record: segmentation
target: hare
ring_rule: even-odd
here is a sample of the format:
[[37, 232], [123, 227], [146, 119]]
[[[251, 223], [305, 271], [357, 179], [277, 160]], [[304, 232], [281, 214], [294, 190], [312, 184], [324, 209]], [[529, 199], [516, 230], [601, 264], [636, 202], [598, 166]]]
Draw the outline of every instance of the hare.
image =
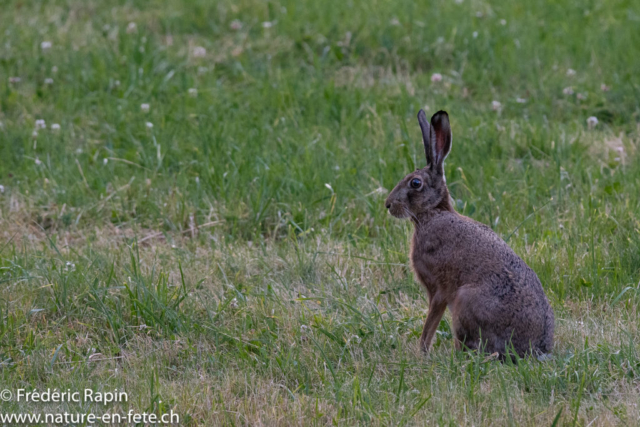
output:
[[420, 341], [421, 348], [428, 353], [437, 328], [447, 306], [452, 314], [455, 348], [498, 353], [501, 358], [514, 352], [523, 357], [528, 354], [542, 356], [552, 351], [554, 328], [554, 315], [537, 275], [503, 240], [488, 227], [456, 212], [452, 206], [444, 175], [444, 161], [451, 149], [452, 139], [448, 114], [444, 111], [437, 112], [428, 123], [424, 111], [420, 110], [418, 118], [422, 133], [427, 166], [409, 174], [400, 181], [387, 198], [386, 207], [395, 218], [411, 218], [414, 226], [410, 257], [416, 277], [426, 288], [429, 299], [429, 310]]

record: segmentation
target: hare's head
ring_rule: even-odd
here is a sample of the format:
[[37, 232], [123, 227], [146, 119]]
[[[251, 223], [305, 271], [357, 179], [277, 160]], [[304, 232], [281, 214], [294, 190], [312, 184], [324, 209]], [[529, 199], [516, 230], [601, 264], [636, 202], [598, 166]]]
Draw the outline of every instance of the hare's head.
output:
[[427, 164], [425, 168], [419, 169], [405, 176], [396, 186], [388, 197], [385, 204], [390, 213], [397, 218], [403, 218], [410, 217], [415, 220], [422, 214], [438, 209], [451, 210], [448, 191], [446, 186], [444, 174], [444, 161], [451, 148], [452, 141], [451, 130], [448, 115], [445, 111], [440, 111], [433, 115], [429, 124], [424, 111], [420, 110], [418, 114], [418, 120], [421, 128]]

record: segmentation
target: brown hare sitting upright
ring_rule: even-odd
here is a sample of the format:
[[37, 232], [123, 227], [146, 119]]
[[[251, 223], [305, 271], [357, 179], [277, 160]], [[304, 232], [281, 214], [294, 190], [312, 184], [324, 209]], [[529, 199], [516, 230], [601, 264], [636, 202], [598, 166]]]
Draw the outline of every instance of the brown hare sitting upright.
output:
[[451, 205], [444, 175], [444, 161], [451, 148], [452, 141], [451, 130], [447, 113], [439, 110], [428, 123], [424, 111], [420, 110], [418, 120], [422, 131], [427, 167], [411, 173], [401, 180], [386, 200], [386, 206], [391, 214], [398, 218], [410, 218], [415, 226], [410, 255], [414, 271], [419, 281], [426, 287], [429, 298], [429, 310], [420, 341], [421, 348], [427, 352], [446, 307], [451, 310], [456, 349], [480, 349], [491, 353], [498, 352], [502, 357], [512, 349], [521, 357], [527, 354], [542, 355], [552, 351], [554, 328], [554, 315], [537, 276], [517, 254], [496, 234], [488, 227], [456, 212]]

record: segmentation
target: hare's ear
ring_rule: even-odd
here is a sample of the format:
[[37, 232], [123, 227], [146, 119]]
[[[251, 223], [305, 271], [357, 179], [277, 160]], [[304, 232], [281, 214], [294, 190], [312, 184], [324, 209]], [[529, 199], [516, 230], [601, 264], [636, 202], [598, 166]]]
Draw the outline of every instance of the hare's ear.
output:
[[424, 111], [421, 109], [417, 116], [422, 133], [423, 138], [423, 142], [427, 164], [428, 167], [434, 168], [435, 152], [433, 144], [434, 140], [434, 134], [431, 126], [428, 121]]
[[434, 162], [436, 170], [441, 174], [444, 175], [444, 161], [451, 149], [452, 139], [451, 129], [447, 112], [441, 110], [432, 116], [431, 121], [432, 134], [434, 135], [432, 142], [434, 149]]

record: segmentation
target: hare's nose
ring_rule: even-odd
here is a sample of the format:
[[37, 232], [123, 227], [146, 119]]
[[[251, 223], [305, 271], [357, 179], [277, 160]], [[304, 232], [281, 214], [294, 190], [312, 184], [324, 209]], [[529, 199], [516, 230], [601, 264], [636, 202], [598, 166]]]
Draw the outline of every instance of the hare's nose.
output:
[[390, 209], [391, 205], [391, 203], [387, 202], [386, 204], [386, 208], [389, 209]]

